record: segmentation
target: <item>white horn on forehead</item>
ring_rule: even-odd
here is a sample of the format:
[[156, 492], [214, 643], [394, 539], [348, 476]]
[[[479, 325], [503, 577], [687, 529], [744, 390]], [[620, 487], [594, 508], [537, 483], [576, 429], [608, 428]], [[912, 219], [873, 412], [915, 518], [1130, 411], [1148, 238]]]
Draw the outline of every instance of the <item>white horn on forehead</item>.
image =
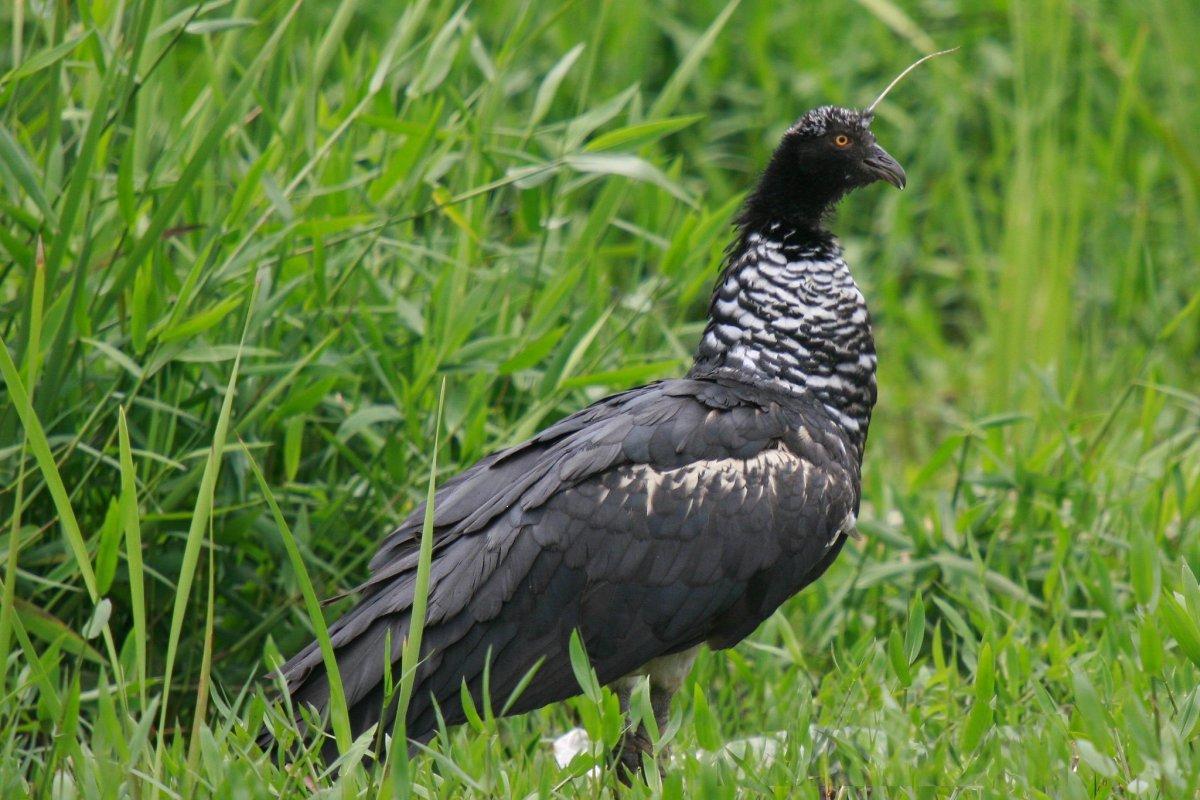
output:
[[956, 51], [958, 47], [927, 54], [913, 63], [904, 70], [895, 78], [887, 86], [879, 95], [863, 112], [864, 116], [873, 114], [875, 109], [878, 105], [897, 84], [911, 72], [920, 65], [933, 58]]

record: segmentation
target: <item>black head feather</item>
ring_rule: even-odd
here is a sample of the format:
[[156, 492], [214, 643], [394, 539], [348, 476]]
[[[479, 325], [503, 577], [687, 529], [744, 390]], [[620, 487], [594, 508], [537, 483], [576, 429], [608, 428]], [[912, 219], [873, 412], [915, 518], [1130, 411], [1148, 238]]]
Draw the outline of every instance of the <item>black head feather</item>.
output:
[[882, 179], [902, 189], [905, 179], [904, 172], [896, 161], [879, 145], [870, 129], [873, 114], [834, 106], [822, 106], [806, 113], [786, 131], [757, 186], [748, 199], [741, 218], [743, 229], [752, 230], [777, 221], [798, 228], [818, 228], [822, 218], [846, 194], [856, 188]]

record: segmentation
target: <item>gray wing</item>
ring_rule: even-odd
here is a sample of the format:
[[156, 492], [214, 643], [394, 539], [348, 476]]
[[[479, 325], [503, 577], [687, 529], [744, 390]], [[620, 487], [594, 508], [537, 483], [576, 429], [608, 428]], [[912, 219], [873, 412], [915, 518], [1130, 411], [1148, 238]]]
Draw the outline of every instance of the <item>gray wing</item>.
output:
[[[623, 676], [653, 658], [706, 642], [721, 648], [738, 642], [789, 597], [820, 574], [836, 555], [858, 502], [858, 464], [829, 426], [818, 406], [732, 384], [679, 379], [655, 384], [608, 398], [558, 423], [527, 442], [487, 457], [448, 483], [435, 495], [435, 544], [423, 654], [407, 722], [410, 737], [420, 740], [434, 732], [436, 701], [449, 724], [462, 720], [458, 697], [463, 682], [479, 701], [486, 665], [494, 708], [498, 709], [528, 670], [540, 662], [537, 676], [510, 711], [516, 713], [579, 693], [566, 651], [572, 630], [579, 629], [601, 682]], [[383, 706], [381, 681], [385, 657], [397, 661], [408, 626], [423, 508], [419, 508], [380, 546], [358, 604], [330, 627], [356, 734], [378, 720]], [[323, 708], [329, 696], [320, 655], [314, 643], [283, 667], [293, 698]], [[383, 653], [389, 634], [393, 652]]]

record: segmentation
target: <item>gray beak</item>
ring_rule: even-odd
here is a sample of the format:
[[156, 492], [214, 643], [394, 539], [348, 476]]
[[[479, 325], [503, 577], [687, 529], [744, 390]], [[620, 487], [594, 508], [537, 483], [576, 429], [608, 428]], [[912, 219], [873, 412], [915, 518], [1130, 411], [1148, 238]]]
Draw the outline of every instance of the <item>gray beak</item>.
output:
[[877, 145], [872, 145], [871, 149], [862, 162], [866, 170], [876, 180], [883, 180], [899, 189], [903, 189], [906, 183], [906, 176], [903, 169], [894, 158], [881, 147]]

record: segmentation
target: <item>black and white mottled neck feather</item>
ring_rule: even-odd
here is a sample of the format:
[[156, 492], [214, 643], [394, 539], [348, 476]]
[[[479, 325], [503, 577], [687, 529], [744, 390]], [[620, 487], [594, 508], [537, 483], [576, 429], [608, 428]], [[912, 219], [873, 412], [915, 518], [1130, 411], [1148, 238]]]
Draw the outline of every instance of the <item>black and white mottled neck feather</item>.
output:
[[902, 187], [904, 172], [874, 141], [867, 116], [847, 109], [824, 107], [805, 115], [788, 131], [738, 219], [739, 234], [712, 297], [708, 321], [690, 374], [695, 377], [724, 376], [754, 385], [768, 385], [793, 394], [810, 396], [820, 402], [861, 457], [876, 396], [876, 355], [866, 303], [849, 270], [837, 239], [823, 226], [829, 211], [850, 190], [881, 179]]
[[865, 299], [852, 277], [836, 239], [829, 233], [804, 235], [776, 224], [763, 231], [746, 231], [716, 287], [711, 301], [709, 322], [701, 339], [692, 375], [725, 375], [751, 383], [769, 383], [793, 394], [809, 394], [821, 402], [861, 453], [876, 398], [876, 356]]

